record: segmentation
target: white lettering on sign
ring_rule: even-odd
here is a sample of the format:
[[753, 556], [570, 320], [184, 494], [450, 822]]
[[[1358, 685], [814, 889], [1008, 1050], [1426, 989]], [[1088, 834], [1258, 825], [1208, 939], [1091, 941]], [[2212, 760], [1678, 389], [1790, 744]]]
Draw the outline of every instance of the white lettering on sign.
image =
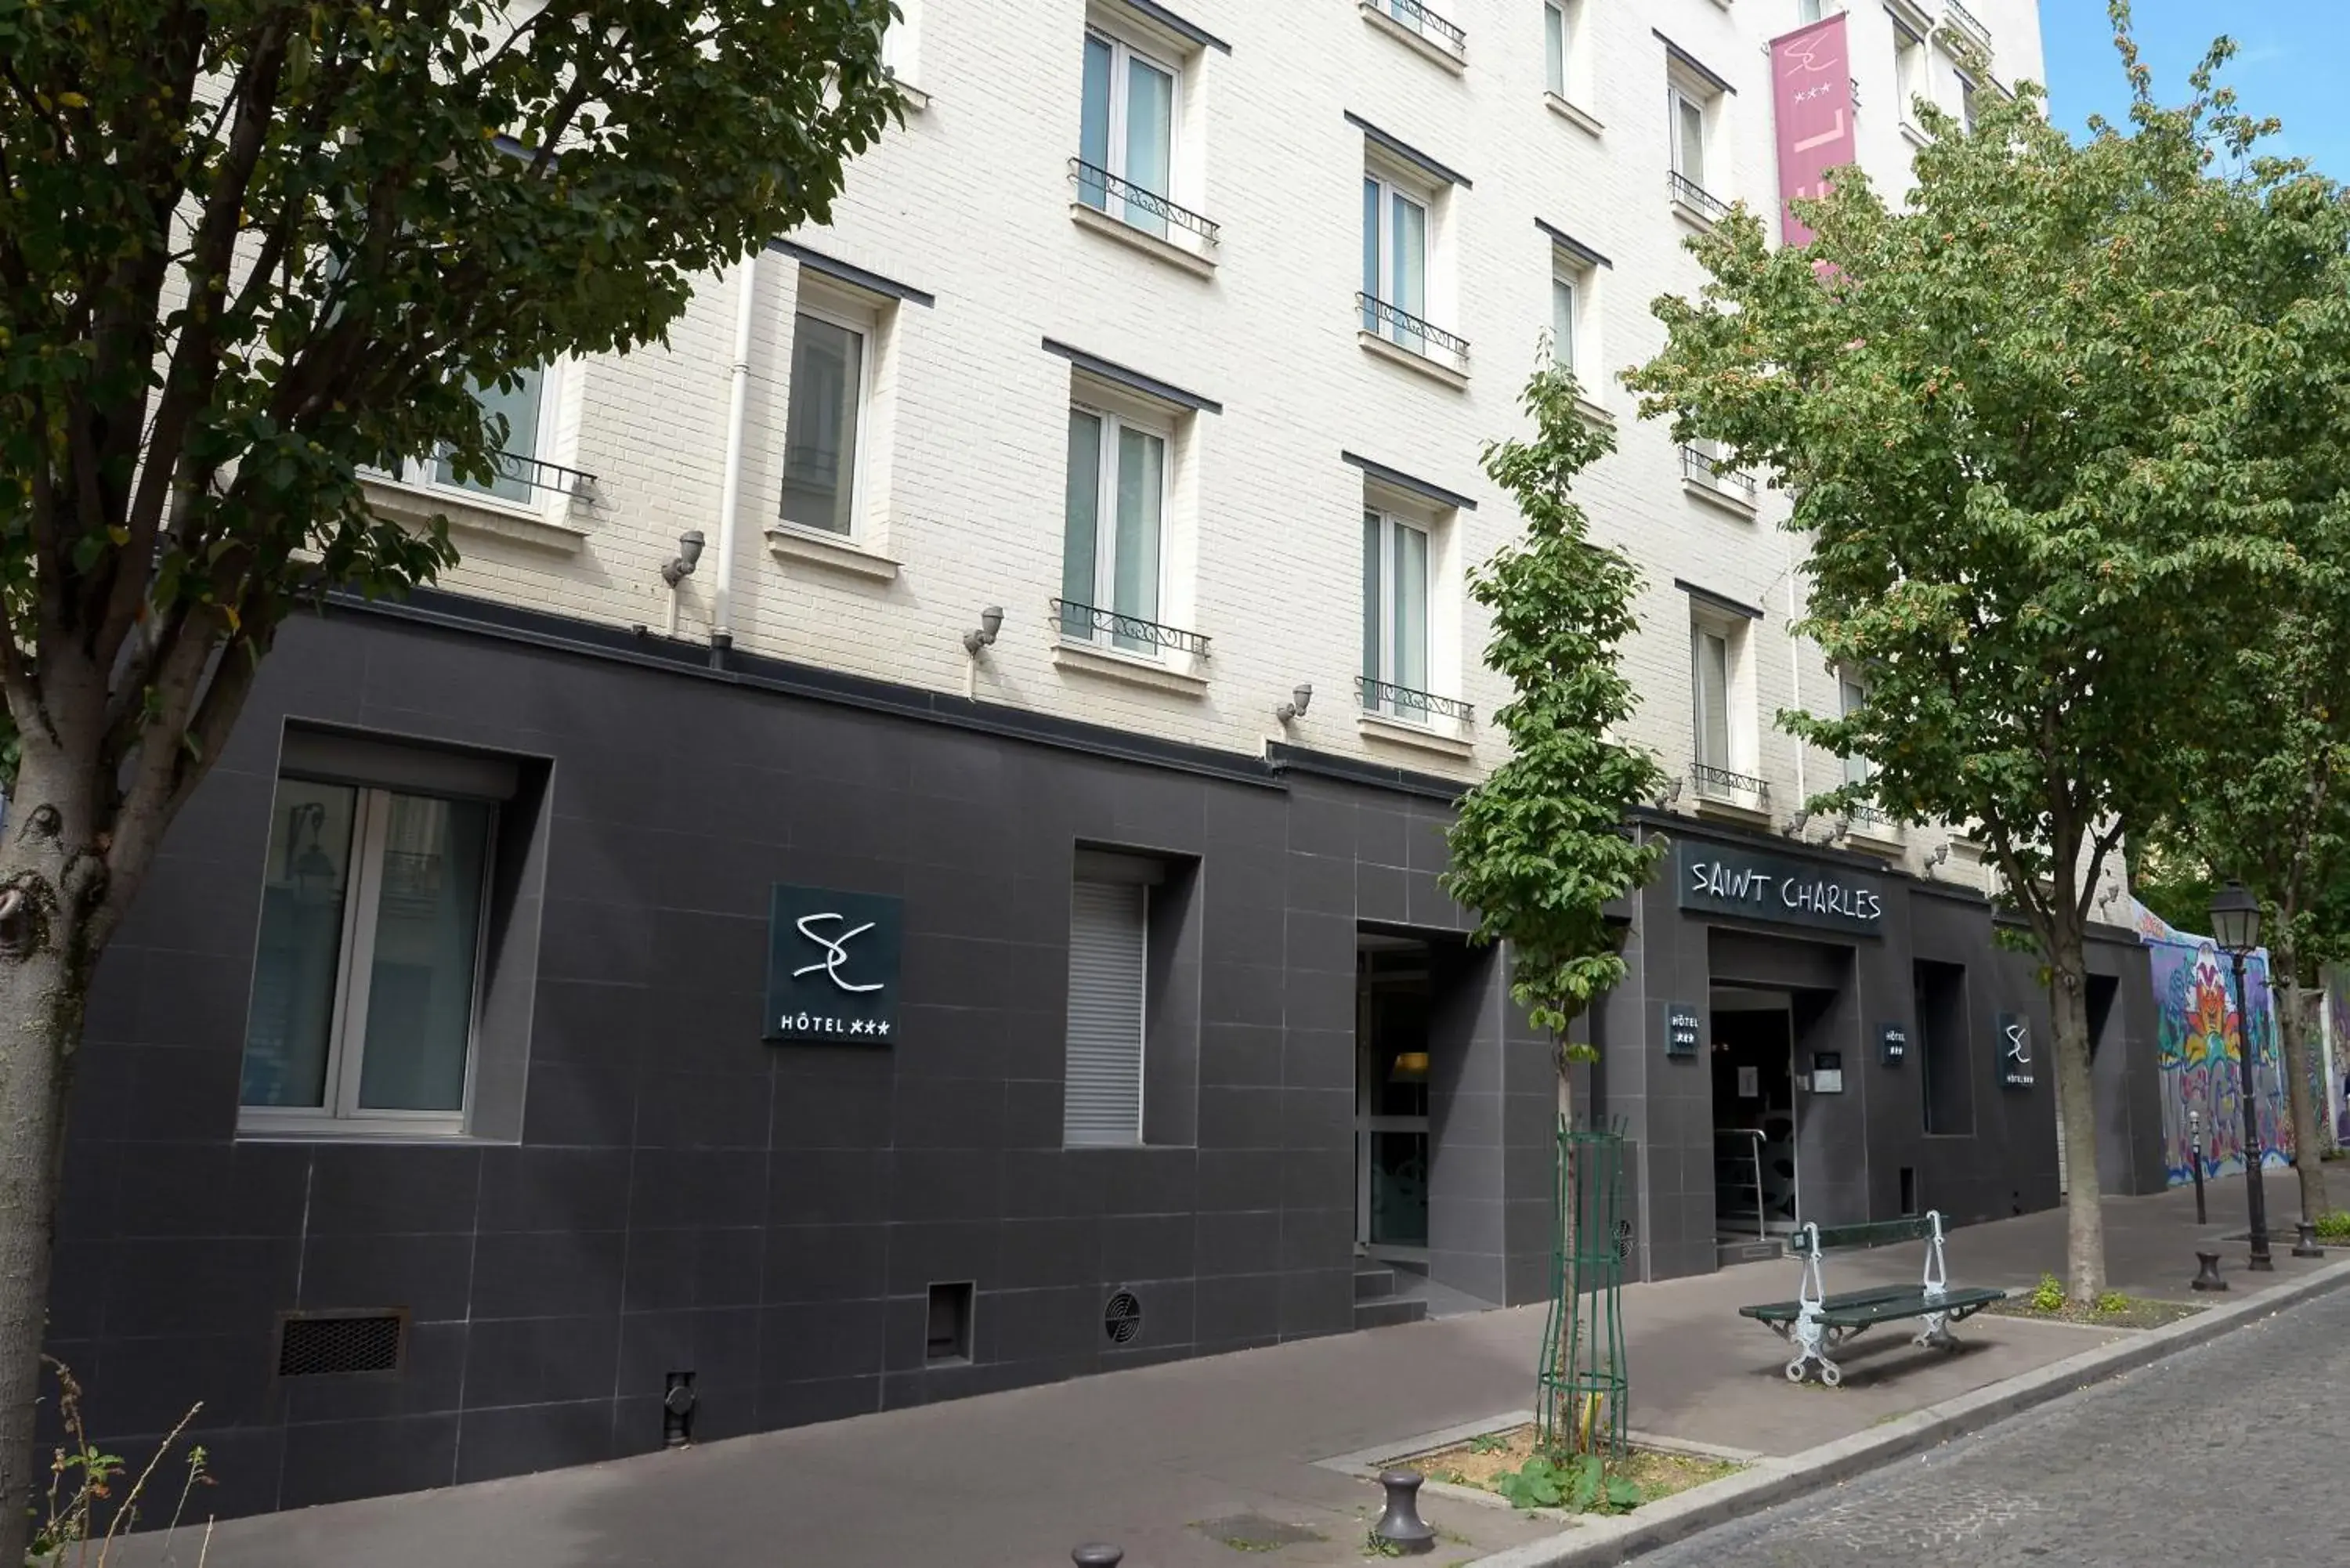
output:
[[1798, 877], [1781, 877], [1751, 867], [1733, 867], [1721, 861], [1690, 861], [1690, 891], [1714, 899], [1744, 902], [1766, 909], [1774, 890], [1780, 906], [1786, 910], [1833, 917], [1866, 924], [1880, 920], [1884, 912], [1881, 899], [1874, 889], [1848, 886], [1825, 878], [1807, 880]]
[[829, 938], [811, 929], [812, 923], [824, 921], [845, 922], [846, 917], [837, 912], [818, 912], [801, 917], [794, 923], [802, 935], [826, 950], [824, 958], [791, 971], [794, 980], [821, 971], [841, 992], [861, 994], [884, 990], [883, 982], [855, 984], [844, 979], [839, 971], [847, 959], [847, 943], [874, 928], [871, 920]]

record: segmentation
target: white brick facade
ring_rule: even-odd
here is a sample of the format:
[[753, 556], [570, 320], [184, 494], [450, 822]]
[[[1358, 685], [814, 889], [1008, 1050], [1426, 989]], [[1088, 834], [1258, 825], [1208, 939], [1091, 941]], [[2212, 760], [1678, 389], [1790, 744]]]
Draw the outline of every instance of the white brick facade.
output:
[[[1740, 760], [1766, 780], [1778, 822], [1843, 766], [1776, 730], [1777, 709], [1835, 702], [1834, 678], [1786, 633], [1797, 542], [1773, 526], [1784, 504], [1765, 490], [1754, 518], [1691, 494], [1665, 429], [1639, 421], [1615, 375], [1660, 345], [1649, 301], [1699, 284], [1669, 192], [1668, 39], [1731, 88], [1713, 103], [1706, 185], [1767, 209], [1776, 192], [1764, 40], [1798, 25], [1802, 0], [1575, 0], [1574, 109], [1546, 101], [1544, 0], [1429, 0], [1468, 35], [1459, 69], [1356, 0], [1166, 0], [1166, 9], [1231, 47], [1184, 43], [1173, 198], [1222, 225], [1209, 275], [1074, 215], [1067, 164], [1078, 143], [1082, 40], [1089, 20], [1148, 46], [1170, 36], [1129, 0], [899, 0], [913, 15], [896, 55], [928, 102], [856, 164], [831, 227], [795, 236], [806, 249], [934, 296], [934, 303], [879, 301], [857, 551], [774, 548], [796, 296], [822, 276], [774, 252], [760, 260], [733, 580], [735, 644], [745, 650], [1253, 753], [1268, 739], [1464, 778], [1501, 753], [1490, 716], [1507, 693], [1478, 660], [1486, 628], [1461, 591], [1463, 572], [1512, 536], [1513, 510], [1480, 470], [1481, 445], [1523, 428], [1515, 401], [1549, 323], [1555, 228], [1599, 254], [1584, 309], [1585, 380], [1614, 417], [1621, 449], [1590, 472], [1581, 495], [1599, 534], [1643, 565], [1642, 630], [1626, 655], [1644, 702], [1635, 733], [1678, 775], [1692, 757], [1690, 602], [1677, 578], [1755, 608], [1731, 688], [1743, 717]], [[660, 349], [565, 368], [544, 455], [597, 476], [593, 503], [551, 504], [541, 520], [458, 511], [463, 561], [447, 586], [661, 632], [671, 599], [659, 570], [691, 528], [711, 545], [680, 595], [681, 636], [705, 635], [715, 577], [736, 282], [708, 286]], [[1055, 653], [1072, 367], [1047, 338], [1222, 404], [1175, 423], [1159, 618], [1212, 639], [1203, 680], [1126, 680]], [[1475, 705], [1466, 746], [1409, 742], [1360, 719], [1363, 472], [1344, 451], [1476, 501], [1435, 517], [1430, 689]], [[1471, 344], [1465, 387], [1410, 369], [1357, 341], [1367, 135], [1358, 119], [1465, 177], [1434, 200], [1427, 318]], [[1914, 148], [1898, 123], [1893, 13], [1876, 0], [1848, 8], [1863, 162], [1896, 188]], [[2041, 74], [2035, 0], [1970, 0], [2003, 81]], [[972, 669], [961, 640], [990, 604], [1004, 608], [1003, 635]], [[1929, 46], [1930, 90], [1955, 111], [1960, 89], [1950, 54]], [[1315, 689], [1309, 712], [1283, 730], [1273, 711], [1302, 681]], [[1948, 26], [1946, 0], [1917, 0], [1915, 22]], [[1904, 850], [1913, 868], [1938, 836], [1912, 831]]]

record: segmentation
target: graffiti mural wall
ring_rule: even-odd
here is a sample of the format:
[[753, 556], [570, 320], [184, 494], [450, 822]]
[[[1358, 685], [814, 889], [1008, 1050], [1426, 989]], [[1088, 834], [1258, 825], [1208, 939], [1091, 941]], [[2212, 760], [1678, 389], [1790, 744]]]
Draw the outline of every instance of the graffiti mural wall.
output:
[[[2158, 1024], [2158, 1056], [2162, 1087], [2166, 1165], [2173, 1186], [2192, 1180], [2189, 1112], [2200, 1112], [2204, 1173], [2207, 1179], [2243, 1169], [2244, 1126], [2240, 1064], [2248, 1040], [2234, 1002], [2231, 964], [2210, 940], [2179, 932], [2139, 905], [2137, 911], [2137, 932], [2148, 947]], [[2287, 1165], [2293, 1143], [2264, 950], [2246, 960], [2245, 984], [2258, 1127], [2265, 1168]]]

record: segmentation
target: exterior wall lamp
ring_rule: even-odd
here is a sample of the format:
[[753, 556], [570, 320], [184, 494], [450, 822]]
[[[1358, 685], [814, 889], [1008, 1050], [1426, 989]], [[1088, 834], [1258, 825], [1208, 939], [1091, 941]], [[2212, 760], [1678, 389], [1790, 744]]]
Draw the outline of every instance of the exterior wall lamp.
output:
[[1296, 719], [1304, 717], [1309, 709], [1314, 689], [1309, 683], [1302, 683], [1294, 688], [1290, 701], [1276, 707], [1274, 713], [1277, 722], [1286, 724]]

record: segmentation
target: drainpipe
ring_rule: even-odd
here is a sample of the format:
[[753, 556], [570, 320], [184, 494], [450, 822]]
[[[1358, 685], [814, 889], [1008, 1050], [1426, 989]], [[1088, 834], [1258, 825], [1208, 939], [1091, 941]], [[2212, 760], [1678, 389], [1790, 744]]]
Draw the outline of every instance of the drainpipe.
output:
[[736, 270], [736, 311], [730, 376], [730, 389], [717, 539], [716, 570], [712, 589], [710, 637], [712, 668], [723, 668], [732, 645], [733, 604], [732, 585], [736, 550], [736, 524], [743, 460], [750, 350], [756, 299], [756, 250], [746, 255]]
[[[1796, 566], [1792, 544], [1782, 535], [1786, 566], [1789, 633], [1791, 655], [1791, 690], [1793, 709], [1803, 711], [1801, 639], [1794, 634], [1794, 625], [1799, 617]], [[1794, 751], [1794, 775], [1797, 799], [1796, 809], [1801, 810], [1807, 798], [1805, 755], [1808, 743], [1798, 737]]]

